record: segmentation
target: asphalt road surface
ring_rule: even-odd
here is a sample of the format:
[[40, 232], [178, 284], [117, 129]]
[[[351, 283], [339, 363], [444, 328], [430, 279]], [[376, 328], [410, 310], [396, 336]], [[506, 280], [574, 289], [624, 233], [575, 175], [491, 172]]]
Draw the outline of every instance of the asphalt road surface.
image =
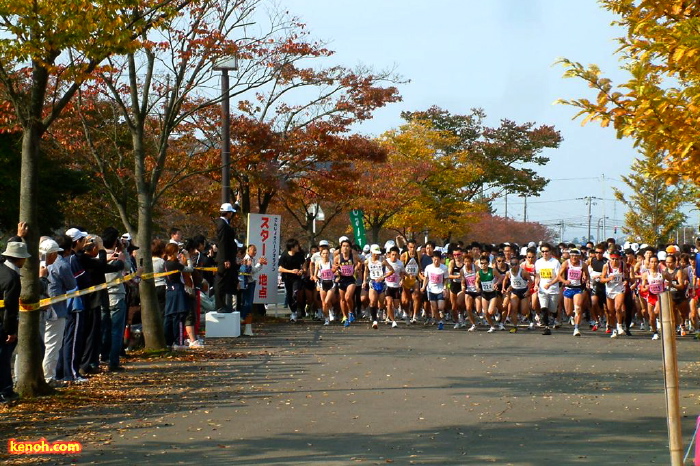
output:
[[[114, 419], [115, 433], [109, 445], [87, 446], [78, 459], [79, 463], [120, 464], [431, 464], [669, 464], [660, 341], [651, 341], [648, 332], [613, 340], [600, 331], [574, 339], [568, 326], [549, 337], [523, 329], [516, 334], [476, 332], [420, 326], [370, 329], [368, 323], [355, 323], [349, 328], [308, 323], [256, 325], [257, 337], [226, 341], [253, 354], [245, 359], [211, 361], [195, 364], [208, 386], [198, 403], [174, 401], [169, 409], [139, 418], [137, 405], [129, 421], [135, 428], [115, 430], [125, 424]], [[699, 342], [688, 337], [678, 340], [684, 441], [687, 448], [699, 410], [700, 379], [696, 364]], [[172, 372], [194, 370], [193, 363], [181, 363]]]

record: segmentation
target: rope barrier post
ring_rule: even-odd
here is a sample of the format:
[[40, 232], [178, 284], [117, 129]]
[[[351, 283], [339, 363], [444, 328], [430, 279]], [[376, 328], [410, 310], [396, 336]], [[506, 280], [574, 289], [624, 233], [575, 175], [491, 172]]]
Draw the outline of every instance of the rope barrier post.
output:
[[676, 336], [670, 292], [666, 291], [660, 295], [661, 303], [661, 313], [662, 345], [664, 376], [664, 382], [666, 399], [667, 421], [669, 437], [669, 447], [672, 466], [681, 466], [683, 462], [683, 453], [681, 427], [679, 377], [677, 361]]

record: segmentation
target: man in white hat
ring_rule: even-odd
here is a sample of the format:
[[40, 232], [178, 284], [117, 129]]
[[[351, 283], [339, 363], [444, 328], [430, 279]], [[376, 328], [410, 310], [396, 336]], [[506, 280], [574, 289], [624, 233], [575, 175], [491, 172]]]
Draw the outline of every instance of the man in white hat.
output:
[[0, 307], [0, 402], [5, 403], [15, 400], [19, 397], [14, 391], [11, 370], [11, 357], [17, 342], [17, 337], [19, 310], [19, 298], [21, 289], [20, 276], [20, 270], [29, 256], [25, 242], [9, 242], [3, 255], [5, 262], [0, 265], [0, 295], [4, 300], [4, 307]]
[[216, 257], [217, 263], [217, 272], [215, 278], [215, 306], [216, 312], [222, 312], [229, 313], [233, 311], [237, 305], [234, 301], [231, 306], [227, 305], [227, 295], [231, 296], [233, 301], [236, 299], [238, 280], [238, 267], [236, 261], [238, 247], [235, 235], [235, 230], [231, 225], [231, 221], [237, 209], [239, 203], [237, 200], [235, 206], [229, 203], [223, 203], [220, 208], [220, 217], [215, 221], [217, 233], [218, 252]]

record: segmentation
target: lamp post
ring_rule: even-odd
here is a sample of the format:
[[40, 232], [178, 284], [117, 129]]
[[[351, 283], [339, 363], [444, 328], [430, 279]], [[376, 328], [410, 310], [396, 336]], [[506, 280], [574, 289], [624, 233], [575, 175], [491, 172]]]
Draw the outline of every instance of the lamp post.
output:
[[229, 76], [228, 72], [238, 70], [238, 62], [237, 57], [221, 59], [214, 64], [213, 69], [222, 72], [221, 81], [222, 90], [221, 95], [222, 118], [221, 139], [222, 137], [221, 156], [222, 173], [221, 190], [221, 203], [230, 203], [230, 152], [231, 148], [230, 139], [230, 100], [229, 95], [230, 91]]

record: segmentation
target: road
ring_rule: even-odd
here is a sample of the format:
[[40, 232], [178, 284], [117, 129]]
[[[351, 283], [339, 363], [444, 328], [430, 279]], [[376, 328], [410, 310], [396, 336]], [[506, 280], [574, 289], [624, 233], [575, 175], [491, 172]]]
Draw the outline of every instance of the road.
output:
[[[300, 324], [268, 324], [256, 328], [257, 337], [226, 341], [252, 354], [246, 359], [209, 361], [195, 365], [208, 383], [199, 396], [174, 403], [162, 412], [113, 420], [115, 433], [108, 445], [88, 445], [78, 459], [80, 463], [121, 464], [163, 463], [204, 464], [481, 464], [488, 463], [530, 465], [551, 464], [669, 464], [660, 341], [651, 341], [647, 334], [613, 340], [602, 333], [584, 332], [583, 338], [573, 338], [567, 329], [549, 337], [523, 330], [516, 334], [455, 331], [416, 326], [371, 330], [366, 323], [355, 323], [348, 329], [308, 322]], [[699, 377], [696, 364], [698, 341], [686, 337], [679, 341], [684, 442], [688, 445], [700, 407], [698, 401]], [[190, 363], [182, 363], [178, 370], [194, 370]], [[128, 371], [149, 370], [135, 363]]]

